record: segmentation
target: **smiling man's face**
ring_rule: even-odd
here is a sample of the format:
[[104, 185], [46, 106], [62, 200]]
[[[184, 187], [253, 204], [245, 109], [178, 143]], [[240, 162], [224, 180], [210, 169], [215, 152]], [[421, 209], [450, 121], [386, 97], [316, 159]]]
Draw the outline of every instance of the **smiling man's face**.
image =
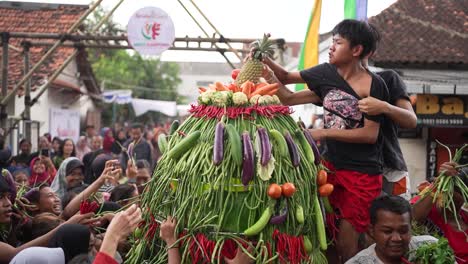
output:
[[410, 239], [411, 241], [411, 222], [409, 213], [399, 214], [384, 210], [379, 210], [377, 213], [377, 220], [375, 225], [371, 226], [370, 231], [371, 236], [375, 239], [376, 246], [375, 250], [379, 258], [385, 261], [398, 260], [406, 254], [408, 250]]

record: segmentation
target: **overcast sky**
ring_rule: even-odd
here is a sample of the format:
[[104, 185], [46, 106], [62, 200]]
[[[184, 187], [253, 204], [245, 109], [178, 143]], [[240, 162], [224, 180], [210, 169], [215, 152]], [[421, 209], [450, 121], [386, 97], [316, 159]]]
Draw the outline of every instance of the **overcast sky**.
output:
[[[313, 3], [313, 0], [238, 0], [234, 1], [220, 0], [196, 0], [194, 1], [215, 26], [225, 37], [238, 38], [260, 38], [264, 32], [270, 32], [273, 38], [283, 38], [289, 42], [303, 42]], [[114, 20], [126, 28], [128, 20], [135, 11], [146, 6], [156, 6], [167, 12], [171, 17], [175, 25], [176, 37], [182, 37], [187, 35], [193, 37], [204, 35], [180, 4], [178, 0], [125, 0], [115, 13]], [[343, 0], [323, 0], [320, 30], [321, 34], [330, 31], [337, 23], [343, 19]], [[374, 16], [397, 0], [368, 0], [368, 16]], [[180, 0], [197, 19], [209, 34], [215, 33], [213, 29], [207, 24], [188, 0]], [[165, 60], [183, 60], [187, 58], [187, 52], [165, 52], [161, 58]], [[90, 0], [44, 0], [38, 2], [77, 4], [90, 4]], [[196, 56], [199, 60], [210, 60], [223, 61], [221, 55], [203, 53], [202, 57]], [[108, 9], [113, 7], [117, 0], [105, 0], [101, 4]]]

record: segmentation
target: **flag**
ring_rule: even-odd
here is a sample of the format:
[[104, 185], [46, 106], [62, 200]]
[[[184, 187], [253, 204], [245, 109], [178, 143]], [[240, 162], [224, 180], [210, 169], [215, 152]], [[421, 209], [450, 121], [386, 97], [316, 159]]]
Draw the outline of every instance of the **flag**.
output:
[[367, 0], [345, 0], [344, 9], [344, 15], [345, 19], [367, 20]]
[[[300, 60], [299, 58], [298, 70], [301, 70], [309, 68], [318, 64], [318, 59], [319, 33], [319, 29], [321, 13], [322, 0], [315, 0], [312, 11], [309, 21], [306, 36], [304, 42], [302, 46]], [[304, 89], [304, 84], [297, 84], [295, 88], [296, 92]]]

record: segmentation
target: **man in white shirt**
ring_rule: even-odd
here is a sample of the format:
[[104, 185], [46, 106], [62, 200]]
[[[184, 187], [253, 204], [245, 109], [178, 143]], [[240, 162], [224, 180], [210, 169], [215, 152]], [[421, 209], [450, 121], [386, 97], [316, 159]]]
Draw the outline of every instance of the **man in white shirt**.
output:
[[437, 239], [431, 236], [418, 236], [412, 237], [411, 232], [411, 207], [408, 201], [399, 196], [382, 196], [375, 199], [372, 203], [370, 209], [370, 219], [371, 223], [368, 234], [376, 242], [360, 252], [352, 258], [347, 261], [346, 264], [396, 264], [404, 263], [403, 260], [409, 259], [408, 254], [416, 249], [425, 243], [430, 243], [437, 242]]

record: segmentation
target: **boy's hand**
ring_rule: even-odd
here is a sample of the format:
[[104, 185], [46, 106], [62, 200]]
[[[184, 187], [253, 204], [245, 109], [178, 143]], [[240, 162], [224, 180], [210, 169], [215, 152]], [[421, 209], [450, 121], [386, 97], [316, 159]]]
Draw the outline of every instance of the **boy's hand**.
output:
[[136, 166], [132, 161], [130, 158], [127, 163], [126, 175], [128, 179], [136, 178], [138, 171]]
[[177, 240], [177, 238], [175, 232], [175, 228], [177, 224], [177, 220], [171, 216], [168, 216], [166, 220], [161, 223], [160, 228], [160, 238], [164, 241], [165, 241], [168, 246], [173, 246]]
[[388, 103], [384, 101], [382, 101], [373, 97], [369, 96], [369, 97], [362, 99], [358, 102], [358, 106], [360, 111], [369, 115], [376, 115], [385, 114], [387, 111], [388, 107]]
[[115, 237], [118, 240], [125, 238], [132, 232], [137, 228], [142, 219], [141, 214], [141, 209], [134, 204], [124, 211], [118, 213], [114, 216], [109, 225], [107, 229], [107, 233], [109, 233]]
[[445, 175], [450, 176], [457, 176], [459, 173], [456, 167], [459, 164], [452, 162], [444, 162], [440, 167], [439, 171], [442, 173], [442, 171]]
[[308, 131], [311, 133], [312, 137], [315, 141], [321, 141], [326, 139], [326, 135], [327, 133], [326, 129], [309, 129]]

